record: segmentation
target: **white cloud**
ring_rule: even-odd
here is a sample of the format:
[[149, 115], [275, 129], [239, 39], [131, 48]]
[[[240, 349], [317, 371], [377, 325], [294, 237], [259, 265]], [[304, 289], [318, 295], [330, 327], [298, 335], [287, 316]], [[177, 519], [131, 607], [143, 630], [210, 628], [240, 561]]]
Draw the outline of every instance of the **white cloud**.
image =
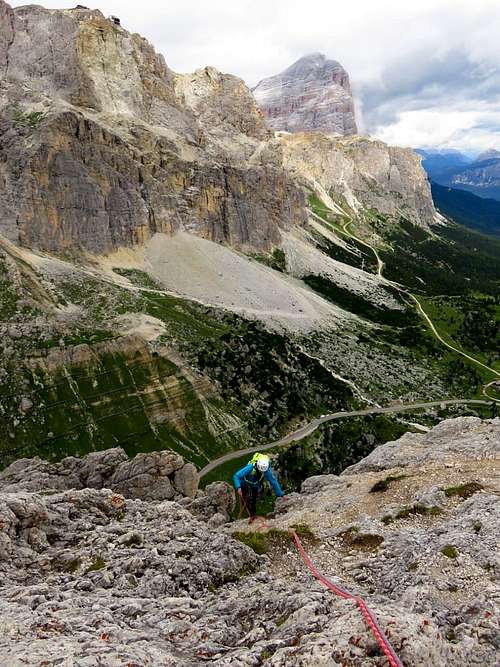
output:
[[[367, 130], [394, 143], [409, 145], [447, 145], [454, 140], [482, 149], [487, 144], [500, 148], [498, 115], [478, 113], [471, 122], [471, 109], [463, 109], [464, 104], [479, 109], [484, 103], [497, 104], [500, 100], [500, 40], [497, 35], [500, 22], [500, 3], [496, 0], [419, 0], [418, 4], [397, 0], [352, 0], [348, 2], [336, 0], [207, 0], [101, 0], [98, 5], [104, 14], [118, 14], [126, 28], [144, 35], [164, 54], [169, 65], [176, 71], [190, 71], [208, 64], [240, 76], [253, 86], [260, 78], [279, 72], [305, 53], [320, 51], [340, 61], [349, 72]], [[52, 0], [60, 7], [74, 7], [76, 0]], [[15, 0], [14, 5], [26, 4]]]

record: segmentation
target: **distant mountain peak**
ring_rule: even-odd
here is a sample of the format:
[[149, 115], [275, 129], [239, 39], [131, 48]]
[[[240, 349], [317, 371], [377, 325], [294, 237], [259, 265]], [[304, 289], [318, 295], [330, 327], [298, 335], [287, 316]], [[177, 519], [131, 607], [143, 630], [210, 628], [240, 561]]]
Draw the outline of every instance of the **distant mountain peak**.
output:
[[338, 61], [329, 59], [321, 52], [313, 52], [300, 58], [279, 74], [261, 80], [253, 91], [255, 98], [272, 129], [293, 132], [316, 131], [346, 135], [357, 133], [354, 109], [348, 74]]
[[476, 162], [481, 162], [486, 160], [495, 159], [500, 159], [500, 151], [499, 151], [495, 149], [488, 149], [480, 154], [476, 159]]

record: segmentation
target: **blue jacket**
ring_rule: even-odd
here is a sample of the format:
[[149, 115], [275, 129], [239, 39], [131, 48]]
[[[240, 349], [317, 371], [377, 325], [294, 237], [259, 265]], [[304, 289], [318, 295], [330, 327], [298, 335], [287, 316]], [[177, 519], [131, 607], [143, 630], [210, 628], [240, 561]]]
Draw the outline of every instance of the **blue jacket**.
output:
[[233, 481], [236, 490], [240, 489], [242, 484], [254, 487], [258, 487], [263, 486], [263, 479], [265, 479], [269, 482], [277, 497], [285, 496], [279, 483], [273, 473], [270, 467], [263, 473], [257, 472], [253, 464], [249, 463], [233, 475]]

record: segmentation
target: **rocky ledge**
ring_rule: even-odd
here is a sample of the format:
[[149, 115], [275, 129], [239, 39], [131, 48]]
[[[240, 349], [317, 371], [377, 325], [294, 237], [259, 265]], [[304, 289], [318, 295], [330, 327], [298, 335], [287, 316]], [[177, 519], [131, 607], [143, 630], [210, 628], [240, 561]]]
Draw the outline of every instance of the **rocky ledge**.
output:
[[[80, 488], [82, 481], [97, 478], [77, 474], [78, 488], [66, 490], [69, 477], [60, 463], [47, 470], [44, 462], [18, 462], [2, 473], [0, 484], [0, 573], [2, 577], [0, 663], [14, 667], [18, 665], [138, 666], [157, 665], [378, 666], [387, 665], [354, 605], [334, 596], [311, 578], [288, 539], [286, 529], [295, 524], [312, 559], [325, 574], [366, 599], [405, 666], [496, 666], [500, 646], [498, 570], [500, 419], [460, 418], [443, 422], [426, 434], [410, 434], [383, 446], [340, 476], [325, 475], [305, 480], [301, 491], [278, 503], [276, 514], [265, 530], [256, 530], [241, 521], [218, 526], [192, 514], [208, 495], [198, 491], [194, 499], [177, 494], [178, 501], [129, 498], [107, 488]], [[21, 491], [20, 469], [28, 489], [45, 475], [47, 489], [39, 480], [35, 491]], [[72, 467], [81, 471], [100, 458], [95, 454]], [[216, 486], [230, 504], [235, 499], [230, 489], [221, 483]], [[109, 478], [99, 472], [97, 486]], [[115, 469], [135, 463], [122, 460]]]

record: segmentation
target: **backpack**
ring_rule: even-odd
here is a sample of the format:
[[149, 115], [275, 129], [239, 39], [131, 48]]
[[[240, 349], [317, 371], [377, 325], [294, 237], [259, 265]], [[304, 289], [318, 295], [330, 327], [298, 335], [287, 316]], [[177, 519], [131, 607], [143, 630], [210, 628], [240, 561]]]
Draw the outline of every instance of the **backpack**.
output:
[[261, 483], [264, 478], [264, 473], [258, 470], [256, 466], [257, 462], [261, 456], [266, 456], [260, 453], [255, 453], [252, 458], [248, 463], [247, 465], [252, 465], [253, 467], [252, 477], [257, 478], [256, 482], [257, 481]]
[[260, 457], [263, 456], [261, 453], [255, 453], [252, 458], [248, 463], [254, 466], [255, 466]]

